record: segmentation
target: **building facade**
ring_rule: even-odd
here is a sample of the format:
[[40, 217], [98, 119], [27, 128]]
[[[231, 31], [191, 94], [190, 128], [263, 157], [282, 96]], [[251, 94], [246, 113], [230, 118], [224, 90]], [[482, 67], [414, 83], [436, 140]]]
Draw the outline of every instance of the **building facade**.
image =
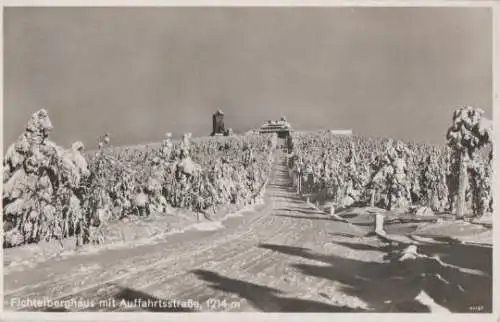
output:
[[213, 125], [212, 128], [213, 128], [211, 136], [220, 135], [225, 135], [226, 133], [225, 127], [224, 124], [224, 113], [220, 110], [217, 111], [217, 112], [212, 115], [212, 121]]
[[288, 137], [293, 130], [290, 123], [286, 121], [286, 120], [283, 116], [280, 120], [276, 121], [270, 120], [263, 124], [257, 131], [261, 134], [273, 134], [273, 133], [277, 134], [279, 138], [284, 139], [288, 138]]

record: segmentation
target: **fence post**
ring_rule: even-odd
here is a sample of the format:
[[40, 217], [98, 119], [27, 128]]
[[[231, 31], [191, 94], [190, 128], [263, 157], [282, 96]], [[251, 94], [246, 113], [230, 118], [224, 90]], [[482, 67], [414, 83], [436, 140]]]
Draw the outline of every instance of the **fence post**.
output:
[[385, 235], [386, 233], [383, 226], [384, 224], [384, 222], [385, 216], [381, 214], [376, 214], [374, 224], [375, 224], [374, 231], [376, 234], [380, 234]]
[[335, 203], [333, 202], [331, 202], [330, 209], [330, 216], [334, 216], [335, 214]]

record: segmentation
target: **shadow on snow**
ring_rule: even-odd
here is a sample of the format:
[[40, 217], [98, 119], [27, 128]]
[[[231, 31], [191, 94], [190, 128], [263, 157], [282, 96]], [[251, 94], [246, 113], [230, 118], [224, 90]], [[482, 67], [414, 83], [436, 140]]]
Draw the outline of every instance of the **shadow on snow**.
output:
[[[261, 244], [260, 247], [282, 253], [317, 261], [328, 264], [328, 266], [298, 264], [292, 265], [304, 274], [334, 281], [343, 284], [340, 290], [349, 295], [358, 297], [370, 306], [373, 311], [380, 312], [430, 312], [429, 308], [415, 299], [424, 290], [435, 302], [453, 312], [468, 313], [472, 312], [471, 307], [483, 307], [482, 312], [492, 312], [492, 277], [468, 273], [454, 267], [445, 267], [432, 260], [425, 259], [401, 262], [390, 262], [386, 263], [368, 262], [331, 255], [318, 254], [304, 248], [267, 244]], [[446, 249], [442, 249], [442, 259], [452, 259], [454, 254], [467, 254], [466, 246], [455, 244], [456, 250], [446, 253]], [[343, 246], [359, 249], [359, 247], [343, 242]], [[466, 257], [472, 263], [476, 262], [475, 257]], [[479, 261], [485, 255], [480, 254], [478, 258]], [[376, 247], [361, 250], [374, 250]]]
[[290, 298], [284, 297], [280, 290], [252, 283], [225, 277], [213, 272], [205, 270], [196, 270], [192, 272], [203, 280], [209, 283], [211, 288], [225, 292], [235, 294], [242, 298], [248, 300], [251, 305], [263, 312], [354, 312], [354, 310], [348, 307], [341, 307], [320, 302], [309, 300]]

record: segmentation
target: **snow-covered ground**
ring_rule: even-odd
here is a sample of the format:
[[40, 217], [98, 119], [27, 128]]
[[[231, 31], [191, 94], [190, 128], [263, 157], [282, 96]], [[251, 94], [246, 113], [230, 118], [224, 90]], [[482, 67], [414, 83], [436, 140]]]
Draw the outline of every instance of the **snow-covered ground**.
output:
[[[418, 252], [428, 257], [399, 262], [397, 254], [406, 244], [390, 245], [369, 234], [373, 227], [373, 214], [378, 209], [354, 208], [339, 213], [347, 222], [335, 221], [322, 211], [309, 205], [294, 194], [283, 160], [277, 159], [261, 205], [242, 211], [239, 215], [222, 217], [216, 222], [196, 223], [196, 217], [160, 216], [148, 222], [120, 223], [127, 235], [149, 238], [116, 237], [122, 246], [115, 241], [100, 249], [62, 252], [52, 257], [39, 253], [43, 260], [33, 260], [37, 253], [51, 248], [41, 245], [5, 250], [4, 310], [82, 311], [252, 311], [281, 312], [489, 312], [492, 306], [492, 261], [491, 228], [483, 225], [444, 221], [435, 223], [390, 221], [385, 230], [390, 234], [412, 237], [417, 246]], [[472, 240], [480, 235], [481, 244], [463, 243], [466, 238]], [[180, 231], [172, 233], [175, 221]]]
[[72, 256], [100, 252], [107, 250], [121, 248], [131, 248], [140, 245], [146, 245], [160, 242], [170, 235], [179, 234], [189, 231], [210, 231], [224, 228], [223, 221], [233, 217], [242, 216], [243, 213], [253, 210], [263, 202], [259, 199], [257, 204], [248, 206], [238, 210], [234, 204], [219, 208], [216, 216], [210, 220], [201, 215], [199, 217], [194, 213], [173, 209], [169, 213], [156, 214], [143, 218], [134, 217], [113, 222], [107, 225], [104, 230], [104, 242], [100, 245], [87, 245], [76, 250], [74, 238], [68, 238], [61, 243], [54, 241], [4, 249], [4, 273], [16, 270], [22, 270], [26, 268], [33, 267], [42, 262], [49, 260], [58, 260]]

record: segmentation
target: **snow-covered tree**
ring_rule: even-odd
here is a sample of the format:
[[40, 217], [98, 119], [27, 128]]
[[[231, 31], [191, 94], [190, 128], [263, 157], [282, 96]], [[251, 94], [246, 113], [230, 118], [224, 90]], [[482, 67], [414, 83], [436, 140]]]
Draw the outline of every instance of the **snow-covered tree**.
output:
[[453, 115], [453, 122], [447, 133], [447, 143], [453, 149], [452, 159], [452, 163], [456, 164], [455, 170], [458, 177], [458, 185], [456, 201], [456, 216], [460, 218], [464, 216], [466, 211], [466, 193], [469, 182], [468, 177], [468, 169], [472, 161], [478, 157], [478, 153], [481, 148], [492, 142], [493, 136], [491, 122], [483, 117], [484, 112], [482, 109], [466, 106], [455, 111]]

